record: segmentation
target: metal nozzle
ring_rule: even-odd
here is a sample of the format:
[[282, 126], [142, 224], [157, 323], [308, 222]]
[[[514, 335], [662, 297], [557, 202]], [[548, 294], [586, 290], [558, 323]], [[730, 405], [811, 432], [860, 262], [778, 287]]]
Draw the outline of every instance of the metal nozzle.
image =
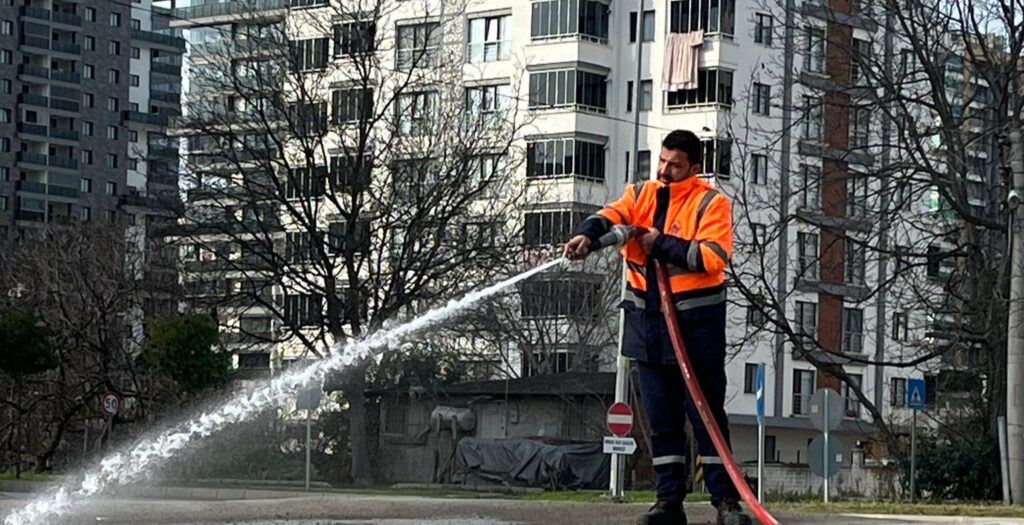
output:
[[640, 233], [637, 227], [626, 225], [618, 225], [610, 228], [608, 232], [595, 241], [590, 247], [590, 251], [596, 251], [606, 247], [623, 245], [626, 241]]

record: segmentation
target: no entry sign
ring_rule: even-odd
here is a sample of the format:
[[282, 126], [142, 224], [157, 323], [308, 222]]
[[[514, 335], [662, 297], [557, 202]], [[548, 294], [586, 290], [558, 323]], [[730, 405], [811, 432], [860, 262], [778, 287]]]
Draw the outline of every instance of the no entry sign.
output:
[[630, 406], [625, 403], [618, 402], [614, 404], [608, 409], [607, 416], [607, 427], [612, 434], [617, 437], [623, 437], [628, 436], [632, 428], [633, 422], [633, 412]]

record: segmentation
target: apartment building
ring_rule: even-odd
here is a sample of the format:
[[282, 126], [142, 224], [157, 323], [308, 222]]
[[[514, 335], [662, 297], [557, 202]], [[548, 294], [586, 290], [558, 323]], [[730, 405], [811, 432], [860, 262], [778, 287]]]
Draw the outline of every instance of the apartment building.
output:
[[[759, 361], [767, 364], [768, 457], [783, 462], [805, 462], [807, 441], [816, 434], [808, 419], [810, 397], [818, 387], [836, 388], [846, 400], [847, 419], [836, 434], [851, 448], [875, 431], [848, 382], [860, 384], [865, 395], [888, 420], [907, 417], [903, 402], [907, 377], [927, 370], [909, 371], [872, 364], [906, 353], [926, 337], [927, 315], [901, 304], [899, 293], [876, 293], [899, 264], [875, 252], [886, 243], [915, 244], [913, 236], [882, 242], [877, 209], [895, 192], [867, 174], [894, 162], [894, 155], [875, 146], [889, 142], [888, 129], [866, 101], [872, 78], [858, 54], [883, 54], [881, 27], [868, 2], [831, 0], [794, 2], [787, 30], [785, 9], [773, 2], [722, 0], [666, 0], [637, 4], [591, 0], [497, 0], [465, 2], [383, 2], [374, 15], [338, 17], [335, 3], [325, 0], [173, 1], [172, 27], [186, 29], [194, 50], [223, 53], [252, 38], [253, 28], [279, 28], [299, 60], [313, 70], [331, 70], [354, 53], [374, 52], [398, 72], [413, 58], [450, 47], [457, 51], [457, 88], [465, 88], [467, 113], [513, 111], [523, 126], [515, 144], [525, 157], [515, 174], [527, 184], [530, 201], [523, 213], [524, 243], [542, 250], [564, 242], [576, 222], [622, 191], [628, 182], [653, 176], [661, 138], [674, 129], [691, 129], [705, 141], [704, 174], [733, 199], [737, 241], [736, 274], [749, 290], [731, 295], [728, 411], [732, 414], [734, 442], [739, 460], [755, 458], [753, 373]], [[671, 34], [699, 32], [695, 82], [672, 86], [663, 71]], [[584, 310], [594, 294], [570, 292], [572, 284], [545, 283], [552, 300], [534, 302], [553, 317]], [[359, 115], [361, 97], [384, 95], [346, 90], [326, 96], [314, 113], [328, 125], [326, 114]], [[748, 304], [759, 295], [775, 297], [795, 338], [765, 332], [765, 310]], [[239, 357], [240, 367], [271, 368], [289, 352], [268, 344]], [[395, 104], [398, 115], [423, 115], [436, 102], [424, 91]], [[251, 324], [248, 331], [268, 334], [277, 323], [270, 315], [234, 321]], [[558, 347], [555, 371], [573, 368], [575, 345]], [[816, 372], [813, 362], [842, 364], [849, 382]], [[608, 344], [597, 364], [603, 371], [613, 368], [615, 344]], [[932, 264], [905, 272], [908, 279], [930, 277]], [[908, 209], [928, 211], [926, 199], [908, 198]], [[530, 373], [521, 356], [509, 365], [514, 373]], [[639, 122], [637, 156], [632, 160], [634, 123]], [[207, 93], [193, 86], [192, 97], [201, 101]], [[219, 283], [205, 293], [220, 293]]]

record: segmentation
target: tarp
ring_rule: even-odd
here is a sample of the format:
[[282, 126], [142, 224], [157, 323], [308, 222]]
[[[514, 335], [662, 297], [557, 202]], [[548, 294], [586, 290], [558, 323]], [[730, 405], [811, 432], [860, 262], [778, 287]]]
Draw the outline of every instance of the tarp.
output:
[[456, 448], [456, 467], [453, 479], [456, 483], [475, 484], [493, 483], [507, 485], [537, 487], [549, 489], [608, 489], [610, 462], [609, 456], [603, 453], [603, 443], [553, 443], [538, 439], [488, 439], [467, 437], [460, 440]]

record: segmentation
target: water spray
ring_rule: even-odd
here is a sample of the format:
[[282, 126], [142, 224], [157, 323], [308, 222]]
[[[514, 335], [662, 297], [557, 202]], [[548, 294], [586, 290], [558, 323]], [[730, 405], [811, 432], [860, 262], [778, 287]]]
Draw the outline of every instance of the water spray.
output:
[[169, 430], [147, 439], [142, 439], [128, 449], [111, 454], [101, 460], [96, 470], [84, 475], [80, 481], [65, 483], [53, 492], [36, 499], [5, 517], [3, 525], [50, 525], [84, 500], [114, 486], [121, 486], [137, 481], [153, 468], [161, 465], [192, 442], [210, 436], [229, 425], [249, 420], [267, 407], [282, 405], [301, 387], [331, 371], [339, 370], [390, 349], [397, 348], [401, 341], [411, 335], [438, 324], [483, 300], [536, 275], [565, 264], [568, 260], [560, 257], [489, 287], [471, 292], [459, 299], [450, 301], [446, 306], [433, 309], [408, 322], [372, 333], [365, 337], [335, 346], [328, 356], [305, 368], [292, 369], [250, 392], [239, 393], [217, 407]]

